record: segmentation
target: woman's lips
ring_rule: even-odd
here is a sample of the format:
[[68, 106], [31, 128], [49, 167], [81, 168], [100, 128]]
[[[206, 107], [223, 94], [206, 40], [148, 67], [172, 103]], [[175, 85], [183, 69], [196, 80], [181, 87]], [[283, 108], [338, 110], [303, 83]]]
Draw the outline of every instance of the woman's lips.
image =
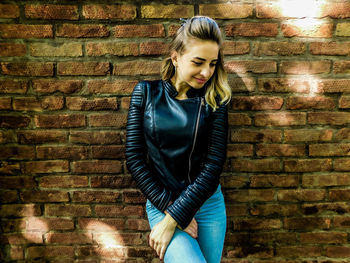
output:
[[202, 79], [196, 78], [194, 77], [198, 83], [202, 84], [206, 82], [207, 80], [206, 79]]

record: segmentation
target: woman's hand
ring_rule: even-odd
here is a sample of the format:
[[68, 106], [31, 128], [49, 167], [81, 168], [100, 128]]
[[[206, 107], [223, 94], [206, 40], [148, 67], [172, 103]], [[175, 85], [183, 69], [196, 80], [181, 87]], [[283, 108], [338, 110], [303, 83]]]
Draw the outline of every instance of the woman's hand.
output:
[[183, 231], [187, 232], [188, 234], [194, 238], [197, 238], [198, 236], [198, 226], [196, 221], [194, 217], [191, 222]]
[[150, 234], [149, 241], [150, 246], [154, 249], [156, 250], [157, 254], [161, 260], [163, 260], [167, 247], [170, 242], [170, 241], [174, 234], [177, 224], [177, 222], [168, 214], [167, 213], [163, 220], [154, 226]]

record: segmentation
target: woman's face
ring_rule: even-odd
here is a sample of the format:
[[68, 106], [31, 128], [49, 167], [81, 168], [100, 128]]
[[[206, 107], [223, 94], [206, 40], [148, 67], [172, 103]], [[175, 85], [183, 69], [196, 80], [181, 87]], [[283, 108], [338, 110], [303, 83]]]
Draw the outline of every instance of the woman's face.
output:
[[176, 51], [171, 55], [173, 63], [176, 67], [175, 83], [185, 83], [194, 88], [198, 89], [202, 88], [207, 81], [211, 78], [215, 70], [216, 64], [218, 60], [219, 49], [219, 45], [215, 41], [194, 39], [190, 39], [186, 45], [184, 53], [180, 55]]

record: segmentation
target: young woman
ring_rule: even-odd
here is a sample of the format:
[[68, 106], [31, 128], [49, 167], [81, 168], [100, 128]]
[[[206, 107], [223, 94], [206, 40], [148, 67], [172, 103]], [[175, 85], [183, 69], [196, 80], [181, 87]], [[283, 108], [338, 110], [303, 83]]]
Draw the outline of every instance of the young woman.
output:
[[184, 263], [193, 262], [198, 263], [202, 262], [215, 263], [220, 262], [226, 230], [226, 210], [219, 180], [226, 157], [228, 125], [227, 116], [227, 104], [231, 98], [231, 92], [223, 65], [222, 46], [223, 39], [219, 27], [213, 19], [203, 16], [196, 16], [185, 21], [177, 32], [170, 46], [170, 55], [163, 63], [161, 80], [141, 81], [135, 87], [132, 94], [128, 117], [126, 133], [126, 160], [128, 169], [142, 192], [147, 197], [146, 210], [151, 230], [149, 244], [166, 263], [180, 262]]

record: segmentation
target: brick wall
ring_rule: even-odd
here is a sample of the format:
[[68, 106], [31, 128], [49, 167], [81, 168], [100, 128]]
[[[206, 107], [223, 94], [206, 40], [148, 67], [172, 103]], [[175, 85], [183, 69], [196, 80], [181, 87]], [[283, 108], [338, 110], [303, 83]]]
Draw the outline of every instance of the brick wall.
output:
[[135, 84], [141, 79], [158, 79], [161, 59], [166, 57], [170, 39], [180, 24], [179, 18], [186, 18], [197, 14], [208, 15], [216, 19], [225, 35], [225, 60], [233, 95], [229, 111], [230, 133], [227, 163], [221, 180], [227, 208], [228, 226], [222, 262], [259, 263], [321, 263], [350, 262], [350, 217], [350, 60], [350, 1], [302, 1], [297, 5], [291, 1], [196, 1], [195, 5], [188, 1], [116, 1], [55, 1], [54, 5], [44, 1], [21, 1], [2, 1], [0, 5], [0, 54], [1, 58], [0, 81], [0, 208], [1, 220], [0, 257], [2, 262], [160, 262], [147, 243], [149, 232], [144, 205], [146, 199], [137, 188], [126, 168], [124, 156], [125, 128], [130, 95]]

